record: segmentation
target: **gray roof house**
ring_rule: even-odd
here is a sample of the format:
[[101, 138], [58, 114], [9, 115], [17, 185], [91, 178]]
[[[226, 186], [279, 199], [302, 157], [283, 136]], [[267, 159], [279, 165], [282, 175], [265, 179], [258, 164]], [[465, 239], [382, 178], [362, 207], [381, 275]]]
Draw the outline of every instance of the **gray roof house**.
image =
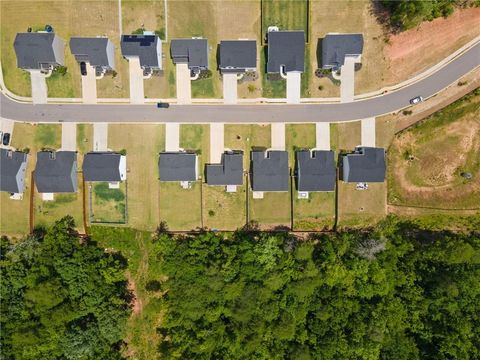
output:
[[385, 149], [381, 148], [365, 147], [356, 147], [354, 152], [343, 156], [342, 161], [342, 180], [346, 182], [383, 182], [385, 178], [386, 166], [385, 153]]
[[252, 190], [260, 192], [269, 191], [274, 191], [276, 192], [289, 190], [289, 179], [288, 156], [287, 151], [251, 151], [251, 182]]
[[296, 174], [297, 190], [303, 192], [334, 191], [335, 187], [336, 173], [336, 169], [333, 151], [315, 150], [311, 152], [307, 150], [308, 151], [296, 151]]
[[54, 33], [40, 32], [32, 32], [30, 33], [17, 33], [14, 43], [14, 47], [17, 59], [17, 67], [21, 69], [28, 70], [52, 69], [58, 66], [64, 66], [64, 51], [65, 43], [63, 39], [62, 39]]
[[188, 63], [188, 69], [199, 71], [208, 69], [208, 39], [194, 38], [191, 39], [172, 39], [170, 48], [171, 56], [174, 64], [183, 63]]
[[197, 154], [184, 152], [161, 152], [159, 158], [159, 177], [160, 181], [196, 181], [198, 177], [198, 159]]
[[256, 71], [257, 53], [256, 40], [229, 40], [227, 41], [220, 41], [220, 47], [219, 54], [220, 59], [219, 68], [222, 73], [242, 73], [250, 71]]
[[114, 44], [106, 37], [72, 37], [69, 43], [71, 51], [78, 63], [79, 62], [86, 62], [100, 70], [110, 71], [115, 69], [115, 65]]
[[243, 185], [243, 153], [239, 152], [227, 152], [222, 155], [222, 159], [221, 164], [206, 164], [206, 181], [208, 185]]
[[34, 179], [38, 192], [43, 193], [56, 193], [77, 192], [77, 153], [72, 151], [41, 151], [37, 153], [37, 161], [34, 173]]
[[162, 41], [155, 35], [145, 35], [122, 35], [121, 40], [121, 49], [123, 57], [127, 59], [134, 57], [139, 57], [140, 65], [144, 70], [162, 70]]
[[23, 193], [25, 184], [25, 176], [27, 164], [27, 154], [23, 152], [9, 150], [2, 148], [0, 151], [0, 191], [12, 193]]
[[356, 62], [360, 62], [363, 49], [363, 35], [359, 33], [357, 34], [327, 34], [322, 41], [322, 68], [327, 69], [332, 68], [337, 69], [344, 65], [345, 57], [356, 57]]
[[85, 181], [90, 181], [92, 182], [99, 181], [118, 182], [126, 180], [126, 156], [112, 152], [89, 152], [84, 156], [83, 167], [83, 174]]
[[305, 42], [305, 36], [304, 31], [271, 31], [267, 33], [268, 49], [267, 73], [278, 73], [297, 72], [304, 73]]

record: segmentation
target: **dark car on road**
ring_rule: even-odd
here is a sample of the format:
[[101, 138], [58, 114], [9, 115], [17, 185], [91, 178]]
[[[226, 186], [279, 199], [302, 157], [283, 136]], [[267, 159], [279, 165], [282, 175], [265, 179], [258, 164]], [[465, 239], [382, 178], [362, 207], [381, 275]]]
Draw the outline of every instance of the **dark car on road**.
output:
[[9, 145], [10, 139], [10, 133], [4, 133], [2, 142], [5, 146]]
[[87, 74], [86, 63], [84, 62], [80, 62], [80, 68], [81, 74], [82, 76], [86, 76]]
[[169, 106], [169, 103], [164, 102], [161, 102], [157, 103], [157, 108], [169, 108], [170, 104]]

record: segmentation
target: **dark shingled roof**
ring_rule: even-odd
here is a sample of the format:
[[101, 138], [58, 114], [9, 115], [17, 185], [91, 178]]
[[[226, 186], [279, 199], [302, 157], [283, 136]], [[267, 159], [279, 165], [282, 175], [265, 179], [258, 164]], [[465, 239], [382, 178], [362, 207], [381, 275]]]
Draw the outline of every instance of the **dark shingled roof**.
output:
[[220, 41], [220, 69], [230, 71], [234, 69], [244, 72], [248, 68], [256, 68], [256, 59], [257, 55], [256, 42], [255, 40], [229, 40], [229, 41]]
[[37, 161], [34, 174], [34, 178], [37, 189], [40, 193], [53, 193], [76, 192], [77, 188], [76, 160], [77, 156], [76, 152], [70, 151], [61, 151], [55, 152], [45, 151], [37, 152]]
[[32, 32], [30, 33], [17, 33], [14, 43], [14, 47], [16, 54], [18, 68], [25, 69], [41, 69], [41, 64], [47, 64], [56, 65], [59, 60], [63, 66], [63, 52], [60, 59], [55, 56], [54, 45], [54, 38], [60, 39], [62, 43], [62, 47], [64, 46], [63, 42], [55, 33], [37, 32], [39, 33]]
[[174, 64], [181, 63], [188, 63], [189, 69], [196, 68], [208, 69], [208, 43], [207, 39], [173, 39], [171, 42], [171, 48], [170, 46], [172, 61], [173, 59]]
[[243, 185], [243, 153], [224, 153], [222, 156], [222, 164], [206, 164], [206, 181], [208, 185]]
[[287, 151], [251, 151], [251, 185], [253, 191], [288, 191], [289, 187], [289, 179], [288, 156]]
[[27, 158], [27, 154], [2, 148], [0, 151], [0, 191], [3, 191], [11, 193], [22, 193], [24, 189], [24, 183]]
[[335, 187], [336, 174], [336, 170], [333, 151], [322, 151], [316, 150], [311, 153], [310, 151], [296, 151], [296, 158], [297, 188], [298, 191], [314, 192], [312, 191], [334, 191]]
[[122, 179], [119, 169], [121, 154], [110, 152], [89, 152], [84, 156], [83, 167], [83, 173], [85, 181], [110, 181], [112, 182], [121, 181]]
[[197, 181], [197, 156], [195, 153], [175, 152], [161, 152], [159, 158], [159, 167], [160, 181]]
[[267, 73], [280, 73], [280, 66], [284, 66], [284, 71], [287, 72], [293, 71], [304, 72], [305, 38], [304, 31], [272, 31], [268, 33], [268, 54]]
[[381, 148], [363, 147], [357, 147], [354, 153], [345, 155], [342, 160], [343, 170], [342, 180], [346, 182], [383, 182], [385, 178], [386, 165], [385, 158], [385, 149]]
[[345, 55], [358, 55], [363, 53], [363, 34], [327, 34], [322, 42], [322, 67], [339, 67], [344, 65]]
[[134, 56], [138, 56], [142, 67], [160, 67], [157, 50], [157, 45], [159, 38], [155, 35], [122, 35], [121, 40], [121, 49], [123, 57]]
[[110, 66], [107, 51], [107, 46], [110, 39], [103, 37], [72, 37], [70, 40], [69, 45], [72, 53], [75, 57], [77, 61], [87, 61], [93, 66]]

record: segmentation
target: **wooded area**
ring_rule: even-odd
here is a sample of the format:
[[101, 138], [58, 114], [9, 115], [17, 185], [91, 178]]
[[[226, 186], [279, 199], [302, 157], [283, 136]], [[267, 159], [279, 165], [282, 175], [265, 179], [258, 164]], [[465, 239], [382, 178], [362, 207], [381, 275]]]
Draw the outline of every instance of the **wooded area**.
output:
[[[320, 235], [303, 240], [290, 235], [241, 230], [233, 234], [207, 232], [195, 236], [175, 237], [160, 231], [148, 240], [153, 264], [144, 264], [145, 291], [161, 299], [161, 312], [156, 330], [160, 339], [147, 358], [217, 359], [351, 359], [471, 359], [480, 357], [480, 236], [479, 232], [459, 233], [426, 230], [411, 222], [389, 217], [373, 230]], [[98, 247], [94, 239], [82, 239], [74, 232], [72, 218], [59, 220], [52, 228], [13, 244], [3, 237], [1, 245], [1, 330], [2, 359], [116, 359], [129, 356], [128, 347], [123, 341], [131, 330], [126, 325], [134, 298], [127, 288], [125, 273], [132, 255]], [[93, 237], [117, 235], [115, 242], [125, 243], [133, 240], [135, 232], [103, 226]]]

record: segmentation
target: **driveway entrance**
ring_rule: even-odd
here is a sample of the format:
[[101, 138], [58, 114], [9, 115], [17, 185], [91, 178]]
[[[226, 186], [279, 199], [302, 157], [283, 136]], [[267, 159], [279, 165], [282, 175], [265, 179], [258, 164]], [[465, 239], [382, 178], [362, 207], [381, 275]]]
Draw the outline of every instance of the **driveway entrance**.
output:
[[95, 68], [88, 63], [86, 63], [86, 67], [87, 73], [85, 76], [81, 76], [82, 82], [82, 92], [83, 102], [86, 103], [93, 104], [97, 102], [96, 74]]
[[93, 126], [93, 140], [94, 142], [93, 147], [93, 151], [108, 151], [108, 123], [94, 123]]
[[296, 104], [300, 103], [301, 80], [301, 73], [292, 72], [288, 72], [287, 75], [287, 103], [292, 104]]
[[221, 157], [224, 152], [224, 123], [210, 123], [210, 163], [221, 163]]
[[237, 74], [235, 73], [227, 73], [229, 74], [224, 74], [222, 75], [223, 79], [223, 91], [224, 103], [227, 104], [236, 104], [237, 102]]
[[32, 98], [33, 104], [47, 104], [47, 88], [45, 75], [39, 70], [30, 70], [31, 78]]
[[330, 123], [326, 122], [321, 122], [323, 123], [316, 123], [316, 147], [314, 147], [318, 150], [329, 150], [331, 149], [330, 140]]
[[129, 61], [129, 74], [130, 98], [130, 102], [134, 104], [144, 104], [144, 92], [143, 75], [143, 71], [140, 65], [140, 61], [138, 57], [132, 57], [128, 59]]
[[190, 71], [187, 64], [176, 64], [176, 79], [177, 101], [178, 104], [191, 104], [191, 86]]
[[340, 87], [341, 97], [341, 102], [352, 102], [354, 99], [354, 80], [355, 58], [346, 56], [344, 64], [341, 69], [341, 83]]
[[375, 118], [369, 118], [365, 119], [361, 119], [361, 144], [362, 146], [371, 147], [375, 147], [376, 145], [376, 122]]

